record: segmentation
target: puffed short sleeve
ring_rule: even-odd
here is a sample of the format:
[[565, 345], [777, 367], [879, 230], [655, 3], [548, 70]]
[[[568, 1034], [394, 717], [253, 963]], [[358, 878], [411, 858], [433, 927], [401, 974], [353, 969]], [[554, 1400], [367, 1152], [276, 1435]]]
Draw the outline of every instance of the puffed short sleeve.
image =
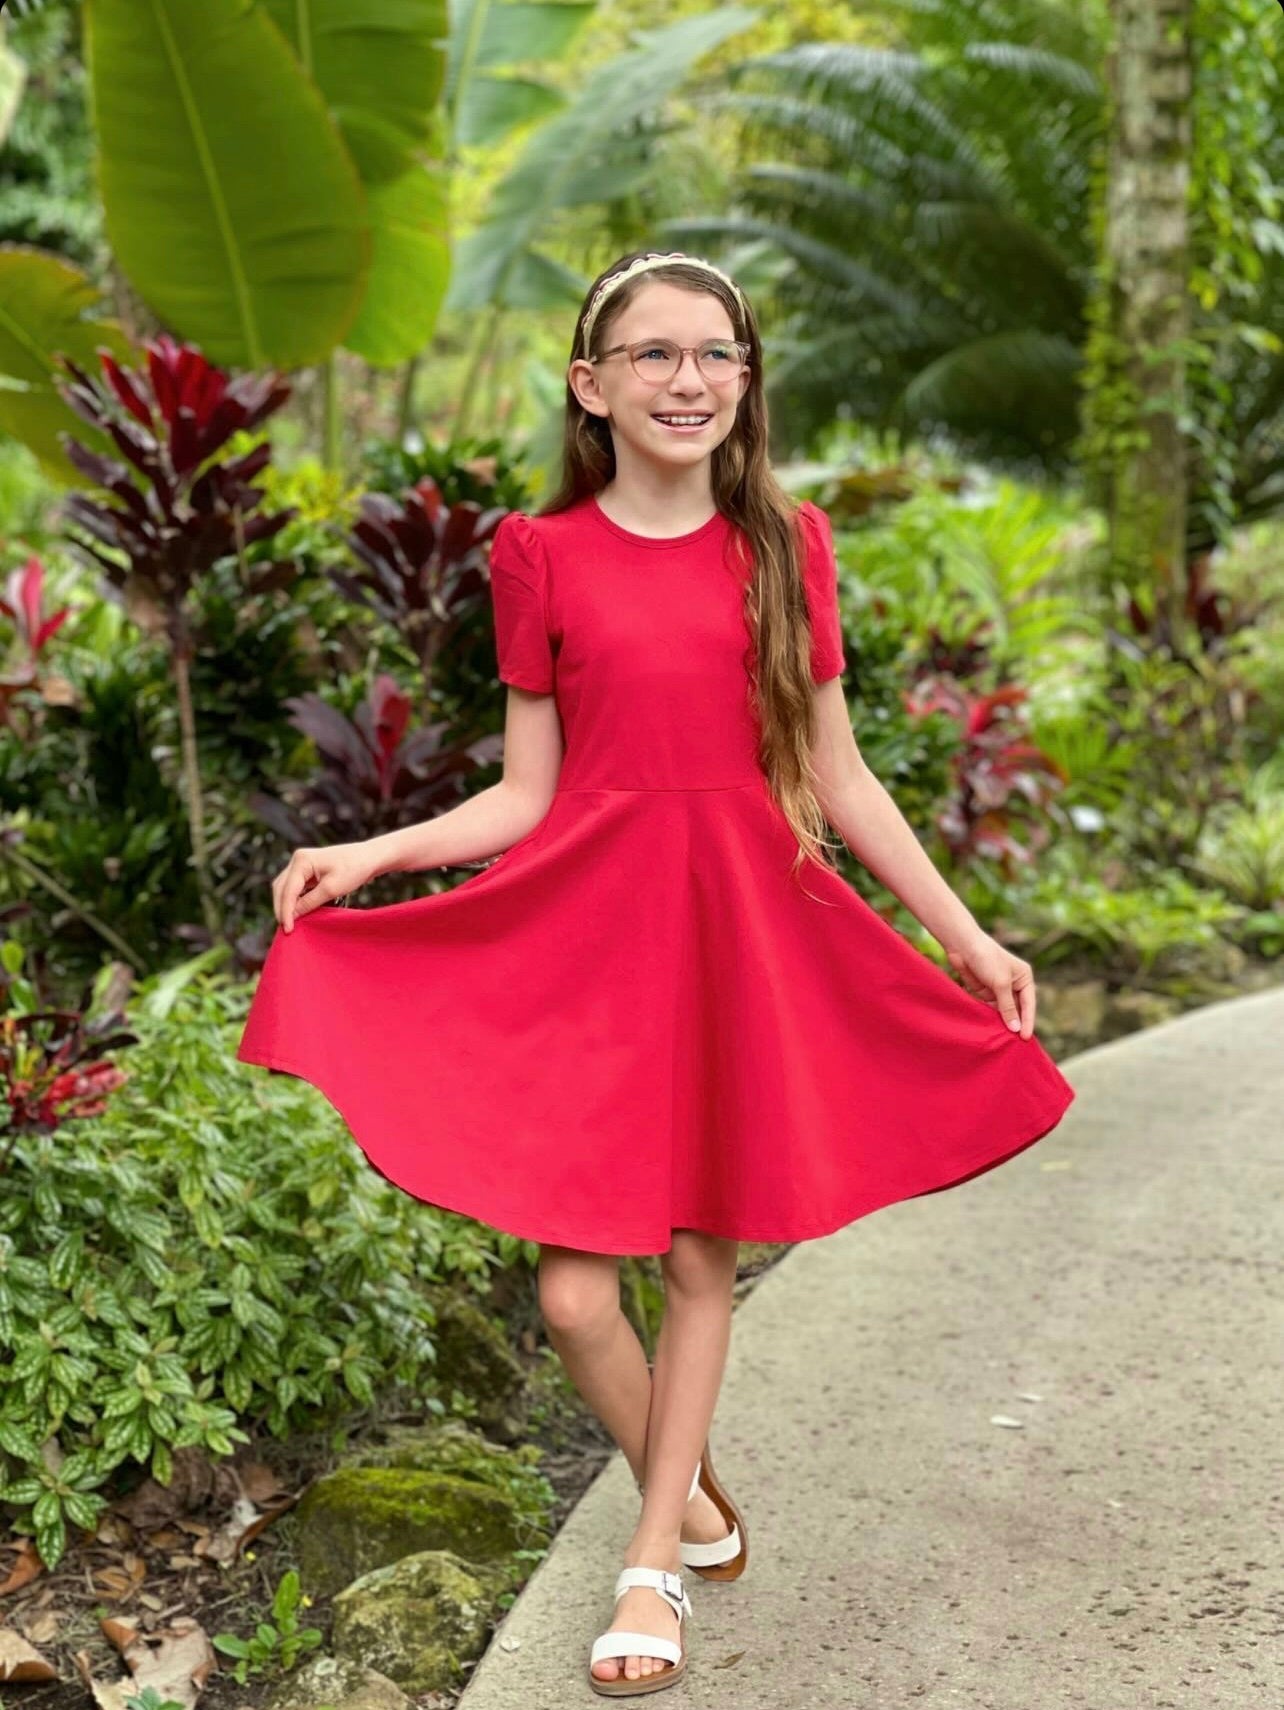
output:
[[803, 565], [803, 576], [811, 626], [811, 670], [813, 682], [819, 684], [842, 674], [845, 668], [845, 651], [838, 597], [837, 566], [830, 523], [826, 513], [811, 501], [803, 501], [799, 507], [806, 550]]
[[539, 693], [554, 691], [554, 667], [545, 614], [546, 560], [530, 520], [517, 511], [504, 516], [493, 538], [489, 564], [498, 673], [502, 682]]

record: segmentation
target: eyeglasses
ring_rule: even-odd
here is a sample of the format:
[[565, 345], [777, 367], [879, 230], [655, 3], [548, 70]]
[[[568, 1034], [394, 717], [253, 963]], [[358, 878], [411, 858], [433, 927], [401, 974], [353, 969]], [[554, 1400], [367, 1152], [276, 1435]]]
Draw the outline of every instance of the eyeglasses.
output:
[[706, 340], [699, 347], [682, 347], [669, 340], [655, 339], [620, 345], [587, 360], [593, 364], [626, 351], [634, 370], [646, 383], [657, 385], [664, 384], [679, 371], [684, 354], [694, 353], [700, 373], [712, 384], [722, 384], [737, 378], [748, 365], [749, 344], [717, 339]]

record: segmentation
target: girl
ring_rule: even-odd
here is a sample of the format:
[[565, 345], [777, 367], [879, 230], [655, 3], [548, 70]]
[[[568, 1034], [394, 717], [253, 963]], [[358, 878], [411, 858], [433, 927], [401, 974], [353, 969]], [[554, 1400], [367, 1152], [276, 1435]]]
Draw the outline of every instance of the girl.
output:
[[[770, 473], [759, 333], [744, 292], [707, 260], [647, 252], [622, 257], [594, 281], [579, 314], [568, 368], [563, 484], [538, 515], [507, 514], [493, 539], [491, 578], [500, 679], [508, 685], [503, 781], [435, 820], [356, 844], [297, 850], [272, 885], [278, 927], [238, 1051], [242, 1060], [307, 1078], [327, 1095], [376, 1169], [408, 1193], [538, 1242], [540, 1311], [572, 1382], [624, 1452], [644, 1497], [617, 1581], [613, 1623], [591, 1648], [588, 1681], [601, 1694], [635, 1695], [673, 1685], [686, 1670], [684, 1564], [709, 1578], [735, 1579], [748, 1560], [744, 1518], [713, 1475], [706, 1444], [728, 1349], [738, 1241], [795, 1242], [824, 1235], [885, 1204], [938, 1191], [994, 1167], [1052, 1130], [1075, 1095], [1036, 1039], [1033, 970], [979, 929], [858, 752], [845, 703], [835, 557], [825, 513], [790, 501]], [[827, 823], [938, 939], [966, 991], [873, 911], [827, 860]], [[499, 849], [500, 859], [447, 893], [367, 910], [323, 908], [377, 874], [480, 859]], [[618, 1255], [658, 1253], [667, 1297], [653, 1371], [619, 1304]]]

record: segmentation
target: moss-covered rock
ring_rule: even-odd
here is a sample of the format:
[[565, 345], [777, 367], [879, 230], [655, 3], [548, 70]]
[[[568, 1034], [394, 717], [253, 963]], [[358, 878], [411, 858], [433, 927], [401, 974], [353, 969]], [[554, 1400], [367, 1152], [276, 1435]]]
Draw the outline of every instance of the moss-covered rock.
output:
[[445, 1396], [453, 1386], [467, 1396], [476, 1410], [477, 1423], [503, 1441], [513, 1441], [524, 1433], [524, 1371], [508, 1343], [503, 1326], [488, 1317], [476, 1304], [451, 1288], [438, 1287], [427, 1290], [437, 1319], [432, 1333], [436, 1349], [434, 1380]]
[[425, 1550], [449, 1550], [471, 1564], [506, 1563], [515, 1575], [514, 1553], [547, 1545], [547, 1530], [519, 1508], [512, 1492], [449, 1472], [428, 1472], [399, 1467], [345, 1466], [321, 1478], [308, 1488], [296, 1509], [298, 1565], [303, 1588], [313, 1596], [332, 1596], [359, 1576]]
[[497, 1491], [511, 1499], [518, 1515], [542, 1527], [556, 1502], [555, 1492], [540, 1469], [542, 1454], [536, 1445], [528, 1443], [513, 1447], [492, 1442], [459, 1419], [383, 1426], [380, 1442], [368, 1440], [351, 1447], [341, 1456], [340, 1465], [396, 1468], [447, 1473]]
[[343, 1657], [377, 1668], [409, 1694], [442, 1690], [458, 1683], [465, 1664], [483, 1652], [499, 1586], [496, 1573], [476, 1570], [448, 1551], [429, 1549], [361, 1576], [334, 1599], [332, 1644]]
[[1100, 1040], [1107, 1009], [1107, 994], [1104, 979], [1094, 978], [1056, 983], [1049, 981], [1039, 984], [1037, 1031], [1046, 1048], [1058, 1054], [1053, 1042], [1073, 1041], [1080, 1048]]
[[1100, 1032], [1102, 1040], [1115, 1039], [1167, 1021], [1182, 1013], [1184, 1006], [1180, 999], [1153, 990], [1140, 989], [1120, 992], [1109, 997]]
[[410, 1699], [386, 1674], [349, 1658], [317, 1655], [302, 1663], [274, 1685], [264, 1700], [264, 1710], [355, 1710], [408, 1710]]

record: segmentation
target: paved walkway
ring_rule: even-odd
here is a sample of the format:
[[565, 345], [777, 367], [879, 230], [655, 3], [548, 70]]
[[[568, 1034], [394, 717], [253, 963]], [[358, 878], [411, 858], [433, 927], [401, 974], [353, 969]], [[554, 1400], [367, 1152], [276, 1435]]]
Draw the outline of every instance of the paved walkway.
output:
[[[751, 1561], [741, 1580], [721, 1586], [686, 1573], [693, 1604], [688, 1677], [652, 1702], [753, 1710], [1032, 1710], [1267, 1710], [1284, 1703], [1284, 1302], [1280, 1285], [1284, 1244], [1284, 987], [1200, 1010], [1061, 1063], [1080, 1096], [1056, 1132], [992, 1173], [939, 1195], [884, 1208], [831, 1237], [794, 1248], [739, 1307], [712, 1439], [720, 1474], [746, 1512]], [[462, 1710], [551, 1710], [603, 1702], [584, 1681], [590, 1641], [611, 1620], [611, 1589], [638, 1498], [619, 1454], [585, 1495], [493, 1640], [462, 1699]]]

